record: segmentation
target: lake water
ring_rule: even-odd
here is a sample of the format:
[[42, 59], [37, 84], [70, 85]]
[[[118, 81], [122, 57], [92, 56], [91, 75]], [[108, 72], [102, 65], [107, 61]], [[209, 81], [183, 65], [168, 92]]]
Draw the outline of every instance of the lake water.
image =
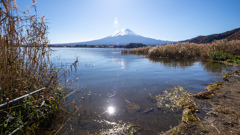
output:
[[[204, 90], [204, 87], [215, 81], [220, 81], [222, 76], [220, 72], [227, 72], [232, 68], [220, 63], [205, 62], [190, 60], [155, 59], [151, 59], [141, 56], [127, 55], [123, 55], [120, 53], [121, 49], [99, 48], [51, 48], [55, 51], [51, 54], [51, 58], [56, 65], [70, 65], [78, 57], [79, 62], [77, 68], [70, 73], [67, 82], [72, 84], [68, 93], [77, 89], [77, 91], [66, 98], [68, 105], [64, 107], [69, 112], [64, 119], [59, 120], [59, 125], [56, 125], [56, 131], [70, 116], [71, 118], [64, 127], [60, 130], [59, 134], [91, 134], [100, 133], [101, 130], [109, 129], [113, 127], [115, 121], [115, 124], [123, 125], [127, 123], [130, 123], [141, 128], [140, 133], [143, 134], [156, 134], [168, 130], [172, 127], [177, 126], [181, 121], [181, 113], [169, 113], [169, 111], [154, 108], [154, 104], [154, 103], [149, 100], [150, 95], [156, 95], [169, 88], [180, 86], [193, 93], [197, 93]], [[137, 103], [140, 107], [140, 110], [134, 113], [127, 112], [126, 107], [130, 103]], [[154, 109], [147, 113], [143, 113], [146, 108], [153, 107]], [[86, 96], [84, 103], [82, 97], [84, 93]], [[74, 108], [73, 100], [79, 109]], [[71, 115], [75, 112], [73, 116]]]

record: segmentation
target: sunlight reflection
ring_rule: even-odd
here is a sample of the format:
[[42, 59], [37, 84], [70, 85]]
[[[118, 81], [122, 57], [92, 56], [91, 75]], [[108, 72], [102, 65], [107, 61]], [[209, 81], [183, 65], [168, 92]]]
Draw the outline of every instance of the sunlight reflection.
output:
[[117, 59], [113, 58], [112, 61], [121, 65], [121, 69], [125, 69], [126, 65], [125, 63], [126, 63], [124, 59]]
[[115, 113], [115, 108], [111, 106], [107, 108], [109, 109], [107, 111], [110, 115]]

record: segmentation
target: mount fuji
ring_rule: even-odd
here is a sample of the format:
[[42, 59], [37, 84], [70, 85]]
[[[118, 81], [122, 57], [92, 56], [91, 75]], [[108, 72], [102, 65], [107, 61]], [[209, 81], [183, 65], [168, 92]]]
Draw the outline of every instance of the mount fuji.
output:
[[148, 45], [159, 45], [169, 43], [171, 43], [171, 41], [167, 41], [159, 40], [151, 38], [144, 37], [134, 33], [134, 32], [129, 29], [122, 29], [122, 30], [114, 34], [104, 38], [96, 40], [89, 41], [85, 42], [69, 43], [63, 44], [64, 45], [98, 45], [125, 45], [131, 43], [140, 43]]

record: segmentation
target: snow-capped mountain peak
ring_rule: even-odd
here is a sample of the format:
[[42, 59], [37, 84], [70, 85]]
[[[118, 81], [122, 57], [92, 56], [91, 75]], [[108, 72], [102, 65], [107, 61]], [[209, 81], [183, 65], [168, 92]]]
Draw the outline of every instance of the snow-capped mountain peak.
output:
[[83, 42], [72, 43], [64, 44], [65, 45], [69, 45], [73, 46], [74, 45], [126, 45], [130, 43], [140, 43], [148, 45], [159, 45], [169, 43], [172, 41], [167, 41], [159, 40], [151, 38], [144, 37], [140, 35], [136, 34], [132, 31], [129, 29], [122, 29], [122, 30], [114, 34], [107, 37], [95, 40]]
[[130, 35], [134, 36], [138, 36], [138, 35], [134, 33], [134, 32], [129, 29], [122, 29], [122, 30], [110, 36], [112, 37], [121, 36]]

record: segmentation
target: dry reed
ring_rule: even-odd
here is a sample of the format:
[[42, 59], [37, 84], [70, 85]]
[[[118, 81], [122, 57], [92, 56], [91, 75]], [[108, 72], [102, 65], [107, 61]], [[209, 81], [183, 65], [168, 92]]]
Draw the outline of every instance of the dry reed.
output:
[[219, 57], [223, 57], [225, 55], [229, 56], [234, 55], [240, 55], [240, 41], [238, 40], [229, 41], [225, 40], [217, 40], [210, 43], [204, 44], [199, 44], [186, 42], [182, 43], [178, 42], [179, 43], [173, 43], [165, 45], [161, 45], [153, 47], [144, 47], [136, 49], [128, 50], [123, 50], [122, 53], [136, 54], [140, 54], [147, 55], [150, 57], [159, 57], [178, 58], [208, 58], [212, 59], [221, 60], [222, 58], [217, 59], [219, 54]]
[[33, 16], [30, 12], [28, 8], [26, 12], [21, 13], [18, 9], [15, 0], [1, 0], [0, 5], [0, 104], [4, 103], [31, 92], [44, 87], [46, 88], [43, 92], [20, 101], [11, 105], [6, 106], [5, 108], [0, 108], [0, 129], [1, 134], [7, 134], [14, 130], [14, 128], [21, 127], [27, 120], [30, 126], [34, 122], [39, 121], [42, 119], [48, 119], [52, 117], [59, 108], [61, 104], [61, 99], [62, 93], [60, 88], [58, 88], [59, 84], [59, 79], [64, 76], [65, 70], [57, 69], [50, 60], [50, 56], [51, 50], [48, 46], [47, 30], [47, 26], [44, 19], [44, 16], [40, 18], [37, 16], [36, 1], [34, 0], [32, 7], [35, 12]]

